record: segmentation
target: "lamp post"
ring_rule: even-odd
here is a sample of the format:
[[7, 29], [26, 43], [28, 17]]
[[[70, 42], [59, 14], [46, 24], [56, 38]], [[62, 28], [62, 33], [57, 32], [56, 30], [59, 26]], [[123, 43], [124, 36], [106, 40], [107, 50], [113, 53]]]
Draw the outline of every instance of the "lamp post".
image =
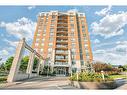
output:
[[79, 79], [79, 73], [78, 75], [79, 71], [79, 68], [77, 68], [77, 74], [76, 72], [77, 82]]
[[104, 71], [101, 71], [102, 76], [103, 80], [105, 80], [104, 75]]

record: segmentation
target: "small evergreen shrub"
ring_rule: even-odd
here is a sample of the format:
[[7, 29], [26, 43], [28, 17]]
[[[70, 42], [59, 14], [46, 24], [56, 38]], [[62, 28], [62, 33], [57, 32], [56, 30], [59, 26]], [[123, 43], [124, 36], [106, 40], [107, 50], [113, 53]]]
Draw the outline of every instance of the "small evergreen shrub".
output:
[[[104, 75], [105, 80], [104, 81], [101, 74], [89, 73], [82, 72], [78, 74], [78, 81], [85, 82], [101, 82], [108, 81], [112, 81], [114, 80], [107, 75]], [[70, 80], [75, 81], [77, 81], [77, 74], [73, 74], [72, 78], [71, 76], [70, 79]]]

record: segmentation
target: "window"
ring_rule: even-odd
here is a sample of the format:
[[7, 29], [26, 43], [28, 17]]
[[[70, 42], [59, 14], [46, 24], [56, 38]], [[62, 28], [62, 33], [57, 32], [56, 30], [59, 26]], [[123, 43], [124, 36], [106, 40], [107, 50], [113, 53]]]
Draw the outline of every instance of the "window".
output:
[[74, 24], [70, 24], [71, 28], [74, 28]]
[[84, 19], [84, 17], [79, 18], [83, 21]]
[[46, 33], [46, 29], [45, 28], [44, 33]]
[[72, 48], [72, 52], [76, 52], [76, 49], [74, 48]]
[[83, 14], [80, 14], [80, 16], [83, 16]]
[[45, 34], [44, 32], [43, 36], [47, 35]]
[[83, 37], [86, 37], [86, 35], [87, 34], [83, 33]]
[[71, 48], [73, 48], [77, 47], [76, 46], [75, 42], [74, 44], [73, 42], [71, 46], [73, 47]]
[[72, 38], [74, 35], [74, 33], [71, 33]]
[[84, 24], [82, 27], [83, 28], [85, 28]]
[[76, 64], [76, 61], [74, 60], [72, 60], [72, 65]]
[[84, 41], [88, 41], [86, 36], [85, 38], [84, 36]]
[[43, 30], [38, 30], [38, 34], [39, 33]]
[[52, 48], [48, 48], [48, 52], [51, 52], [52, 50]]
[[74, 23], [74, 20], [70, 20], [70, 23]]
[[36, 42], [39, 42], [40, 39], [38, 38], [37, 37]]
[[50, 32], [54, 32], [54, 28], [50, 28]]
[[55, 34], [52, 32], [51, 31], [50, 36], [53, 36]]
[[72, 33], [74, 30], [74, 28], [71, 28]]
[[41, 46], [44, 46], [44, 43], [42, 43]]
[[45, 24], [43, 29], [46, 30], [46, 26]]
[[43, 43], [45, 40], [45, 38], [43, 38], [42, 41]]
[[52, 15], [52, 19], [53, 19], [57, 16], [54, 15]]
[[71, 41], [74, 42], [75, 40], [75, 38], [72, 38]]
[[54, 23], [56, 21], [53, 19], [52, 18], [51, 23]]
[[82, 32], [85, 32], [85, 30], [82, 30]]
[[72, 16], [71, 15], [70, 20], [73, 20], [75, 18]]
[[84, 25], [86, 23], [83, 21], [81, 21], [81, 24]]
[[43, 49], [40, 49], [40, 52], [43, 52]]
[[39, 44], [40, 43], [35, 43], [35, 46], [38, 46]]
[[49, 41], [53, 41], [53, 37], [51, 37], [50, 36]]
[[49, 47], [53, 46], [53, 43], [49, 43], [48, 46], [51, 46]]
[[39, 36], [40, 36], [40, 32], [39, 34], [36, 35]]

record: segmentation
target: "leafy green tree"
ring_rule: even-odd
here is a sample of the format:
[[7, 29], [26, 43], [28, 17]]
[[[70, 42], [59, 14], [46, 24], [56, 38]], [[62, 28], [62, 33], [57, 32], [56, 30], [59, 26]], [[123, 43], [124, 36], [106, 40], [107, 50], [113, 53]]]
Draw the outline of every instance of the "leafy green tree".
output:
[[33, 70], [35, 70], [37, 68], [39, 61], [40, 60], [36, 57], [35, 57], [33, 66]]
[[24, 72], [26, 71], [29, 59], [29, 56], [24, 56], [21, 61], [20, 70]]
[[4, 68], [6, 72], [10, 71], [11, 65], [13, 61], [14, 57], [12, 56], [10, 57], [6, 60], [6, 61], [4, 65]]

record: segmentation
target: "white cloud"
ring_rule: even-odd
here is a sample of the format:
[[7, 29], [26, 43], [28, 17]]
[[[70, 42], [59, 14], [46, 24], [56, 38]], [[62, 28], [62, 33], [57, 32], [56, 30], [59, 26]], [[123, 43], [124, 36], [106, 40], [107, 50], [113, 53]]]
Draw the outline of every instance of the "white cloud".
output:
[[6, 50], [4, 49], [0, 51], [0, 56], [5, 56], [9, 54], [10, 53]]
[[104, 17], [98, 22], [93, 22], [91, 25], [92, 32], [94, 35], [98, 35], [102, 36], [106, 39], [107, 38], [113, 37], [114, 36], [123, 35], [124, 31], [123, 28], [127, 23], [127, 12], [121, 12], [121, 13], [109, 15], [111, 14], [109, 14]]
[[7, 39], [3, 39], [3, 41], [4, 41], [8, 44], [13, 47], [16, 47], [19, 41], [12, 41]]
[[78, 12], [78, 9], [77, 8], [74, 8], [69, 10], [70, 11]]
[[96, 39], [94, 40], [94, 44], [96, 44], [100, 43], [100, 40]]
[[0, 27], [5, 28], [7, 32], [11, 35], [12, 35], [17, 38], [22, 39], [24, 37], [28, 40], [32, 39], [33, 37], [33, 36], [35, 29], [36, 23], [27, 18], [23, 17], [20, 19], [19, 19], [15, 22], [8, 22], [10, 23], [2, 22], [0, 23]]
[[[106, 49], [105, 50], [103, 49], [97, 50], [93, 52], [94, 58], [94, 60], [99, 61], [110, 63], [119, 65], [122, 64], [120, 65], [127, 64], [127, 59], [126, 61], [127, 55], [127, 44], [117, 44], [115, 47]], [[124, 42], [126, 42], [125, 40]]]
[[97, 11], [94, 13], [100, 16], [104, 16], [110, 13], [111, 9], [111, 6], [107, 6], [109, 7], [102, 9], [101, 11]]
[[28, 9], [29, 10], [36, 8], [35, 6], [31, 6], [27, 7]]

